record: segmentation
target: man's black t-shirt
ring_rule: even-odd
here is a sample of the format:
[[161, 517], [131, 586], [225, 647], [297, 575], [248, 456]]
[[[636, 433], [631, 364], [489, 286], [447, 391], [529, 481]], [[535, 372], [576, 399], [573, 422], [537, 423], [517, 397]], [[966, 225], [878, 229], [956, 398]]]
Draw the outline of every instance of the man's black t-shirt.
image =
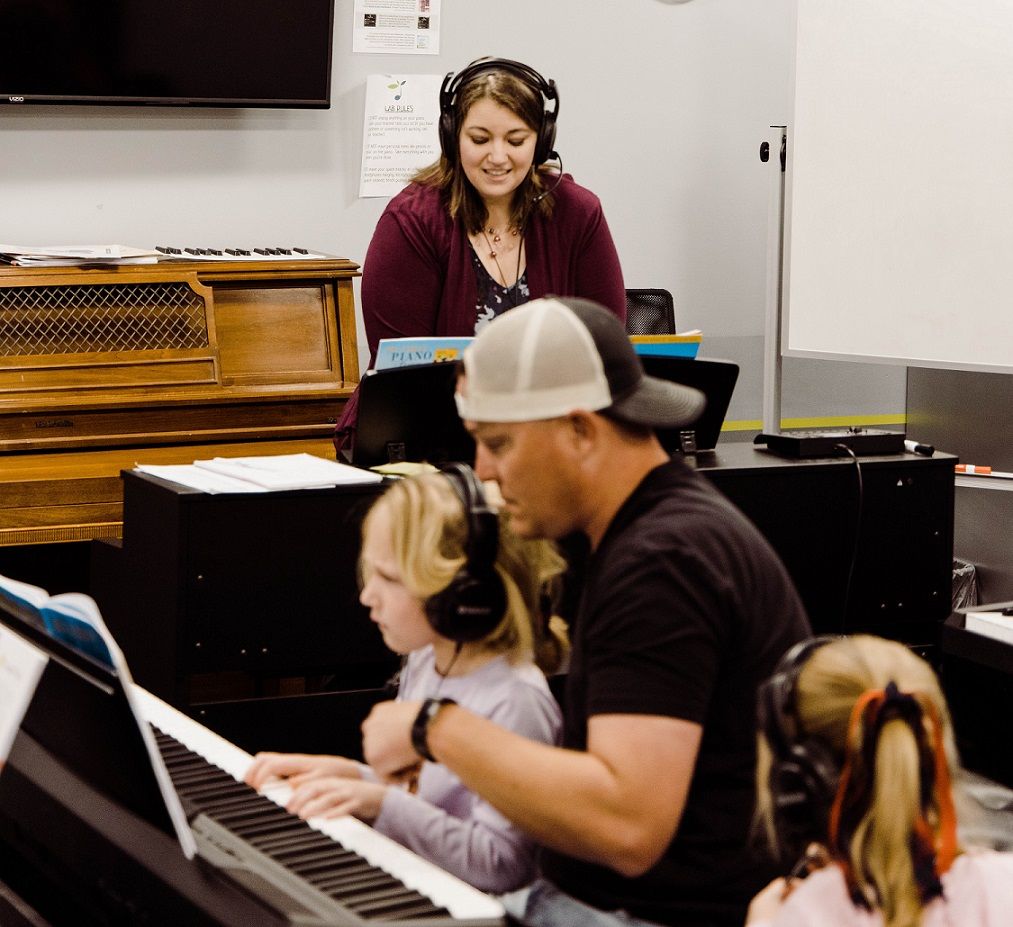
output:
[[544, 850], [543, 874], [566, 892], [604, 911], [622, 909], [639, 918], [684, 927], [742, 925], [748, 900], [775, 874], [749, 840], [755, 789], [756, 690], [788, 647], [811, 633], [801, 602], [780, 560], [754, 526], [712, 486], [678, 459], [653, 469], [621, 507], [586, 566], [585, 586], [573, 628], [571, 662], [566, 686], [564, 747], [585, 750], [588, 718], [598, 714], [638, 714], [674, 717], [703, 725], [702, 741], [681, 824], [664, 857], [644, 876], [628, 879], [609, 869]]

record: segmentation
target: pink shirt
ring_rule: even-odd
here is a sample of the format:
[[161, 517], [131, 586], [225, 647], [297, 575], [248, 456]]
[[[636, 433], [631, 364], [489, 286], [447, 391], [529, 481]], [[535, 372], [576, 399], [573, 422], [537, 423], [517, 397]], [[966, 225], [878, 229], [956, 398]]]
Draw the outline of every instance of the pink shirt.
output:
[[[944, 896], [933, 901], [924, 909], [921, 927], [1009, 927], [1013, 922], [1013, 853], [1001, 853], [988, 850], [975, 850], [959, 856], [943, 878]], [[883, 927], [882, 914], [857, 908], [850, 899], [843, 875], [837, 867], [830, 866], [807, 877], [792, 893], [773, 920], [751, 923], [748, 927]]]

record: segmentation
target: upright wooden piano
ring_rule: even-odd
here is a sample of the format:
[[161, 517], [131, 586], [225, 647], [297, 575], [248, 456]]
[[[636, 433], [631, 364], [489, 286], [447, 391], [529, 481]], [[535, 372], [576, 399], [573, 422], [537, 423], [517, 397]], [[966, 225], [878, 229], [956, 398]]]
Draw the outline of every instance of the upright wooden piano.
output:
[[276, 259], [266, 260], [161, 261], [155, 264], [57, 267], [0, 267], [0, 545], [23, 545], [119, 536], [122, 522], [121, 471], [139, 463], [188, 463], [200, 457], [307, 452], [333, 457], [331, 437], [336, 419], [359, 379], [352, 281], [359, 267], [345, 258]]

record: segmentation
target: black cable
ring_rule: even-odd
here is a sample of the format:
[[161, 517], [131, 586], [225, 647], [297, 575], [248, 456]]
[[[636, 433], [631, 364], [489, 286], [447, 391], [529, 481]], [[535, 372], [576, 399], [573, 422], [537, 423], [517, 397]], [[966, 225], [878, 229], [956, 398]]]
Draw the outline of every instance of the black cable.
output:
[[857, 505], [853, 541], [844, 594], [840, 633], [848, 634], [848, 612], [850, 604], [854, 574], [858, 553], [861, 533], [862, 515], [864, 504], [864, 492], [862, 470], [859, 458], [851, 448], [842, 443], [834, 444], [834, 449], [845, 453], [853, 459], [855, 466], [857, 497]]
[[518, 255], [514, 282], [511, 295], [511, 308], [516, 308], [519, 288], [520, 269], [527, 225], [534, 211], [535, 206], [543, 199], [553, 193], [563, 180], [563, 163], [560, 155], [552, 150], [549, 154], [550, 159], [554, 156], [559, 163], [559, 169], [555, 181], [551, 187], [536, 195], [532, 200], [526, 212], [520, 228]]

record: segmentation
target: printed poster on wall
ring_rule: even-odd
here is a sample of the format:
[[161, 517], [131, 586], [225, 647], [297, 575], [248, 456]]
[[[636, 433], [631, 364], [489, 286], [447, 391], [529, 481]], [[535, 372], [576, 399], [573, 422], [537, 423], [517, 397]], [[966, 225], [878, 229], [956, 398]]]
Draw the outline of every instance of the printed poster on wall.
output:
[[435, 161], [440, 151], [438, 132], [439, 108], [439, 92], [443, 76], [430, 74], [374, 74], [367, 77], [359, 197], [392, 196], [399, 192], [417, 170]]
[[440, 0], [354, 0], [353, 53], [423, 54], [434, 55], [439, 54], [440, 38]]
[[29, 642], [5, 628], [0, 627], [0, 774], [7, 759], [23, 718], [33, 697], [44, 669], [48, 661], [48, 656]]

